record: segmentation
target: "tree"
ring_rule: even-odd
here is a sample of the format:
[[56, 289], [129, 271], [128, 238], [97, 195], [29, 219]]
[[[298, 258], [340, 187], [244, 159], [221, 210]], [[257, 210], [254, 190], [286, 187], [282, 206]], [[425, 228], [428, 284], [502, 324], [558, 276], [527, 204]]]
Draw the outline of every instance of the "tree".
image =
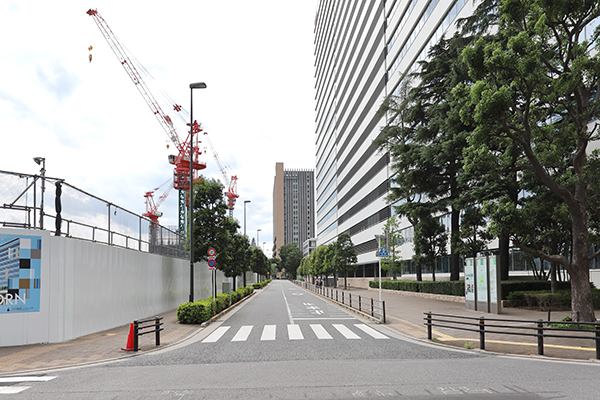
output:
[[343, 272], [344, 276], [344, 289], [347, 290], [347, 280], [348, 272], [357, 263], [357, 254], [350, 236], [347, 232], [345, 232], [339, 235], [335, 243], [330, 246], [334, 254], [335, 271]]
[[[228, 248], [225, 253], [227, 257], [225, 262], [220, 265], [218, 260], [217, 264], [217, 268], [223, 271], [224, 275], [227, 277], [235, 277], [241, 275], [245, 275], [245, 272], [249, 270], [249, 248], [250, 250], [249, 242], [246, 236], [235, 231], [230, 237], [230, 243]], [[234, 291], [235, 289], [235, 279], [234, 281]], [[245, 279], [244, 281], [244, 287], [245, 285]]]
[[397, 254], [396, 250], [402, 238], [398, 225], [398, 220], [395, 215], [388, 219], [384, 227], [384, 236], [386, 237], [387, 249], [389, 256], [381, 258], [381, 268], [393, 274], [393, 279], [396, 279], [395, 272], [401, 272], [402, 266], [401, 261]]
[[299, 266], [302, 259], [302, 253], [301, 251], [296, 243], [288, 243], [280, 248], [281, 268], [285, 270], [288, 276], [295, 278], [296, 276], [296, 271]]
[[477, 254], [486, 250], [488, 244], [492, 237], [487, 230], [487, 225], [481, 209], [480, 207], [472, 206], [463, 210], [460, 234], [461, 241], [458, 250], [465, 258], [473, 257], [473, 266], [477, 265], [476, 260]]
[[432, 272], [432, 280], [436, 281], [435, 272], [435, 262], [438, 257], [442, 257], [446, 255], [447, 233], [443, 225], [423, 207], [419, 211], [418, 215], [413, 215], [413, 219], [418, 221], [414, 226], [415, 233], [413, 241], [414, 245], [414, 252], [413, 261], [418, 266], [429, 265]]
[[251, 269], [253, 272], [263, 276], [267, 276], [270, 272], [270, 268], [269, 261], [267, 257], [260, 248], [256, 247], [250, 247], [249, 251], [250, 255], [250, 261]]
[[[593, 20], [600, 16], [600, 2], [588, 0], [552, 2], [544, 0], [503, 0], [499, 7], [499, 34], [508, 40], [489, 41], [482, 38], [464, 50], [463, 55], [475, 84], [470, 89], [470, 109], [466, 109], [462, 116], [467, 123], [471, 120], [478, 125], [470, 139], [470, 154], [477, 155], [468, 161], [476, 164], [492, 157], [496, 162], [507, 164], [510, 157], [489, 150], [495, 148], [507, 148], [511, 145], [519, 151], [514, 168], [516, 172], [529, 171], [567, 206], [571, 222], [572, 241], [570, 257], [539, 248], [529, 247], [520, 233], [512, 230], [506, 219], [492, 220], [492, 229], [508, 232], [514, 244], [529, 254], [563, 266], [569, 272], [571, 279], [573, 316], [578, 312], [583, 321], [595, 321], [589, 278], [589, 262], [600, 254], [591, 252], [591, 237], [596, 234], [589, 218], [598, 208], [599, 185], [595, 169], [599, 154], [589, 151], [588, 144], [599, 139], [597, 126], [598, 108], [600, 59], [594, 47], [598, 45], [599, 30], [585, 32]], [[516, 201], [506, 196], [497, 200], [497, 206], [506, 215], [518, 215], [519, 211]]]
[[459, 118], [463, 100], [454, 96], [453, 89], [458, 83], [471, 83], [466, 66], [459, 55], [471, 40], [457, 35], [448, 40], [442, 39], [429, 51], [430, 60], [421, 62], [421, 69], [415, 76], [420, 82], [410, 91], [403, 90], [401, 96], [392, 96], [385, 101], [380, 111], [388, 113], [388, 121], [376, 143], [382, 148], [389, 150], [391, 155], [395, 174], [392, 179], [395, 184], [391, 189], [390, 202], [401, 202], [396, 208], [399, 215], [406, 216], [422, 203], [427, 203], [432, 213], [450, 212], [451, 216], [450, 270], [451, 280], [459, 280], [459, 255], [457, 249], [459, 233], [460, 198], [467, 188], [459, 178], [463, 171], [463, 149], [467, 147], [467, 138], [473, 127]]
[[194, 186], [193, 210], [194, 222], [193, 229], [194, 247], [194, 261], [208, 261], [208, 249], [213, 248], [217, 251], [217, 268], [221, 269], [225, 267], [225, 262], [228, 256], [227, 251], [231, 244], [231, 237], [239, 228], [239, 224], [232, 218], [228, 214], [228, 206], [225, 201], [223, 195], [224, 187], [220, 182], [214, 179], [207, 179], [203, 177]]

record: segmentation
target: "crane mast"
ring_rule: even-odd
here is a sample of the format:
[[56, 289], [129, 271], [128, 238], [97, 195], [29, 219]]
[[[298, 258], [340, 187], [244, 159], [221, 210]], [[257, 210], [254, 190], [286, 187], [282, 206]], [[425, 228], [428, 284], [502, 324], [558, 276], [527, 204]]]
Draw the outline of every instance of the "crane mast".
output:
[[[190, 168], [193, 168], [193, 180], [198, 179], [199, 171], [206, 168], [206, 164], [198, 160], [200, 153], [196, 135], [196, 144], [190, 142], [189, 131], [186, 141], [182, 143], [179, 138], [171, 118], [165, 114], [147, 86], [133, 63], [106, 22], [96, 10], [89, 9], [86, 13], [92, 17], [114, 53], [134, 84], [178, 151], [178, 155], [169, 155], [169, 162], [175, 166], [172, 186], [179, 191], [179, 231], [183, 233], [186, 229], [186, 198], [186, 191], [191, 189], [190, 174]], [[193, 127], [194, 133], [202, 131], [196, 121]], [[180, 105], [174, 105], [175, 112], [181, 110]], [[153, 196], [147, 192], [145, 196], [147, 200]], [[193, 153], [190, 161], [190, 148]]]

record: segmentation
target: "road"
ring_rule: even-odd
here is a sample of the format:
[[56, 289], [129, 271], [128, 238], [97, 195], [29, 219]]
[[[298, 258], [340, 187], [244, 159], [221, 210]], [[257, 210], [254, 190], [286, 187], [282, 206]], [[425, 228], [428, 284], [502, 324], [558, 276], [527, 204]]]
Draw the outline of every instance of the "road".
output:
[[6, 398], [25, 399], [270, 399], [351, 399], [361, 398], [416, 399], [518, 399], [597, 399], [600, 392], [600, 364], [556, 361], [534, 358], [502, 356], [442, 347], [409, 339], [383, 325], [372, 324], [286, 281], [273, 281], [270, 285], [188, 341], [177, 346], [111, 363], [54, 371], [41, 375], [14, 378], [11, 382], [0, 381], [0, 385], [13, 390]]

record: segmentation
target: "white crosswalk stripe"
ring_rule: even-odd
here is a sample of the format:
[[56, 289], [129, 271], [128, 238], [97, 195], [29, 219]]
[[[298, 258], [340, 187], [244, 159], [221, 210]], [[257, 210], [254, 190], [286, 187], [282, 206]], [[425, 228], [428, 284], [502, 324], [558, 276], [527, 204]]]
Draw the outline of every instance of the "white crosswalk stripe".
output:
[[344, 325], [340, 324], [333, 324], [333, 327], [339, 331], [345, 338], [350, 339], [360, 339], [360, 337]]
[[218, 328], [202, 341], [202, 343], [212, 343], [218, 341], [225, 333], [231, 327], [227, 326], [223, 327], [223, 326]]
[[32, 386], [2, 386], [1, 384], [9, 383], [42, 382], [46, 382], [52, 380], [56, 378], [56, 376], [24, 376], [20, 377], [0, 377], [0, 395], [5, 394], [15, 394], [20, 393], [30, 388]]
[[310, 326], [313, 331], [319, 340], [320, 339], [333, 339], [333, 338], [325, 329], [322, 325], [318, 324], [311, 324]]
[[[306, 325], [292, 324], [287, 324], [287, 337], [280, 335], [279, 340], [305, 340], [305, 333], [311, 332], [308, 337], [315, 337], [319, 340], [333, 340], [334, 336], [330, 331], [335, 331], [340, 334], [346, 339], [363, 339], [368, 337], [376, 339], [389, 339], [389, 337], [365, 324], [354, 324], [350, 327], [343, 324], [333, 324], [325, 326], [322, 324], [309, 324], [310, 331]], [[254, 325], [244, 325], [239, 328], [232, 337], [228, 336], [222, 340], [229, 340], [233, 342], [244, 342], [250, 340]], [[230, 326], [221, 326], [214, 331], [205, 338], [201, 343], [215, 343], [224, 337]], [[260, 341], [273, 341], [277, 339], [277, 325], [265, 325], [260, 336]]]
[[247, 325], [241, 327], [232, 340], [233, 341], [246, 341], [252, 330], [253, 326], [249, 326]]
[[292, 324], [288, 325], [288, 335], [290, 340], [300, 340], [304, 339], [304, 337], [300, 329], [300, 326], [295, 324]]
[[376, 339], [389, 339], [389, 337], [388, 337], [376, 330], [364, 324], [355, 324], [355, 326], [372, 337]]
[[276, 338], [276, 325], [265, 325], [261, 336], [261, 341], [266, 341], [275, 340]]

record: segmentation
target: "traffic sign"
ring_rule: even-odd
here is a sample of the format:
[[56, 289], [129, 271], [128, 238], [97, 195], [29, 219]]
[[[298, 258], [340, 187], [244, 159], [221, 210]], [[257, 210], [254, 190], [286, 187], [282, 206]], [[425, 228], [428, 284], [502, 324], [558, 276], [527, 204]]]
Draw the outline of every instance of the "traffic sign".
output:
[[215, 269], [216, 265], [216, 261], [213, 259], [212, 259], [208, 261], [208, 265], [211, 270]]
[[211, 256], [216, 256], [216, 250], [214, 248], [210, 248], [208, 251], [208, 255]]
[[382, 246], [380, 250], [379, 251], [378, 256], [381, 257], [388, 257], [389, 255], [385, 247], [386, 246]]

